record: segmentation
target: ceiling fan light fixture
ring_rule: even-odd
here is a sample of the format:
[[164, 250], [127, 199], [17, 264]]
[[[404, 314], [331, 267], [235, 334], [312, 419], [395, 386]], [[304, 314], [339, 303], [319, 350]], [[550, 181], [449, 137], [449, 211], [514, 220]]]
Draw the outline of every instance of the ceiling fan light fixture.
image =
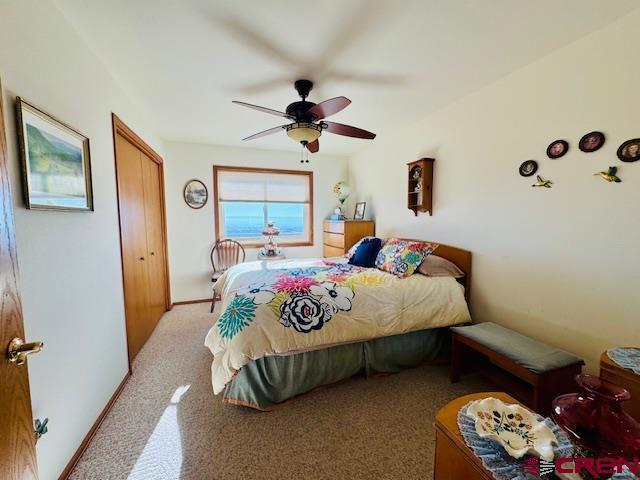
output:
[[301, 142], [312, 143], [320, 137], [322, 130], [321, 125], [304, 122], [298, 122], [287, 126], [286, 128], [288, 136], [297, 142]]

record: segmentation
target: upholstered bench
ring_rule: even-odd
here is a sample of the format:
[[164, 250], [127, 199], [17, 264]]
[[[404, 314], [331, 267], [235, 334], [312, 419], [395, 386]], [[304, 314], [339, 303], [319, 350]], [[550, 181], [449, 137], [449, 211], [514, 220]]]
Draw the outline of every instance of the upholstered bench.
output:
[[499, 385], [534, 410], [543, 414], [549, 413], [552, 401], [556, 396], [574, 391], [577, 387], [574, 381], [574, 376], [582, 371], [583, 360], [571, 354], [491, 322], [487, 322], [468, 326], [452, 327], [452, 348], [451, 381], [458, 382], [464, 366], [471, 366], [490, 380]]

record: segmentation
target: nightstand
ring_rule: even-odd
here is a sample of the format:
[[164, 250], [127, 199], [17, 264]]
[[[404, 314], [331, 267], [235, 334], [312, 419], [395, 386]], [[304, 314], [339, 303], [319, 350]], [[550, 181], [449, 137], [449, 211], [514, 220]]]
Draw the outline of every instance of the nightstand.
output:
[[484, 468], [480, 459], [474, 455], [472, 451], [466, 444], [458, 428], [457, 417], [459, 410], [470, 401], [493, 397], [510, 404], [519, 403], [515, 399], [503, 392], [484, 392], [460, 397], [452, 401], [441, 409], [436, 416], [436, 450], [434, 466], [434, 480], [493, 480], [492, 474]]
[[374, 235], [375, 225], [372, 220], [325, 220], [323, 224], [323, 257], [334, 257], [341, 256], [348, 252], [351, 247], [364, 237]]

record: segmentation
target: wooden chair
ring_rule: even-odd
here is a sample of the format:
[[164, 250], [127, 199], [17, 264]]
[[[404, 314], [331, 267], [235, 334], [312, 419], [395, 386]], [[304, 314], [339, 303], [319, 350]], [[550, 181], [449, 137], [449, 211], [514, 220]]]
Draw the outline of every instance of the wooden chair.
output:
[[[223, 273], [229, 268], [245, 261], [245, 250], [239, 242], [231, 239], [224, 239], [222, 240], [217, 240], [213, 248], [210, 255], [213, 272], [211, 281], [214, 285]], [[214, 289], [212, 299], [211, 314], [214, 310], [217, 296]]]

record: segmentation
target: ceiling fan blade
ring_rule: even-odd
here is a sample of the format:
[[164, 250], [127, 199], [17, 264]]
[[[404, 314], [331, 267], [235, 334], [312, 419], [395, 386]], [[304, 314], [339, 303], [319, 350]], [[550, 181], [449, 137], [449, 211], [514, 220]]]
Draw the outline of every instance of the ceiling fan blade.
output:
[[374, 139], [377, 135], [373, 133], [356, 127], [333, 122], [323, 121], [323, 130], [336, 134], [351, 137], [367, 139]]
[[316, 140], [307, 144], [306, 147], [311, 153], [317, 153], [319, 150], [319, 142], [317, 138]]
[[280, 126], [274, 127], [270, 129], [265, 130], [252, 135], [245, 138], [242, 139], [244, 140], [250, 140], [258, 138], [272, 134], [284, 129], [287, 125], [282, 125]]
[[232, 101], [232, 103], [257, 110], [266, 113], [286, 118], [292, 118], [291, 116], [284, 112], [272, 109], [251, 104], [239, 101]]
[[343, 96], [340, 96], [321, 102], [310, 108], [307, 112], [314, 116], [316, 120], [323, 119], [340, 111], [347, 107], [351, 102], [350, 100]]

